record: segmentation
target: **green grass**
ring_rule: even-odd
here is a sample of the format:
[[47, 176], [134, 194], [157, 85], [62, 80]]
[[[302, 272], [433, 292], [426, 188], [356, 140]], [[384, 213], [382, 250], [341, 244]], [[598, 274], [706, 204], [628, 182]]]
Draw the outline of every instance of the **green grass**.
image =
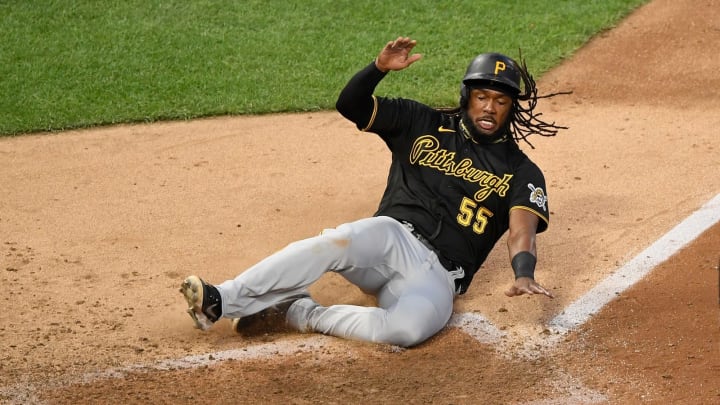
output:
[[334, 108], [335, 98], [350, 76], [374, 58], [387, 41], [404, 34], [420, 41], [416, 51], [424, 54], [424, 59], [401, 73], [388, 75], [376, 93], [414, 98], [436, 106], [456, 105], [459, 80], [470, 60], [478, 53], [495, 50], [516, 58], [520, 47], [535, 78], [568, 56], [599, 31], [612, 27], [617, 21], [648, 0], [568, 0], [382, 1], [314, 0], [294, 1], [128, 0], [123, 2], [26, 0], [0, 3], [0, 135], [60, 130], [118, 123], [186, 119], [215, 115], [324, 110]]

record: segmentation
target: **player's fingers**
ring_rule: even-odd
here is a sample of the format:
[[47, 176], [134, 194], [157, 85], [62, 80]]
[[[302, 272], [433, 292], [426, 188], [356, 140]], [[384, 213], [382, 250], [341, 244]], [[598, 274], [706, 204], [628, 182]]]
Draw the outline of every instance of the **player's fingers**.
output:
[[408, 65], [413, 63], [421, 59], [422, 58], [422, 54], [414, 54], [409, 57], [408, 57], [407, 61]]
[[536, 293], [544, 295], [550, 298], [554, 298], [554, 297], [549, 291], [542, 289], [542, 290]]
[[547, 290], [543, 287], [537, 284], [533, 286], [533, 288], [536, 293], [542, 294], [547, 296], [550, 298], [554, 298], [554, 296], [551, 292]]
[[402, 49], [407, 48], [409, 40], [409, 38], [405, 37], [398, 37], [394, 42], [393, 40], [392, 48], [398, 49]]

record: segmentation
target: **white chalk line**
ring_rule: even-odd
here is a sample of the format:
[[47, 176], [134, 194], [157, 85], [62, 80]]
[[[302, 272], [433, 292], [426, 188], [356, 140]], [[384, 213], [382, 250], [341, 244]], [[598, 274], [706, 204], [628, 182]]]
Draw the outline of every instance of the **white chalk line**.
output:
[[664, 262], [707, 230], [720, 220], [720, 193], [627, 263], [568, 306], [548, 323], [549, 329], [557, 334], [564, 334], [575, 329], [586, 322], [604, 306], [645, 276], [653, 269]]
[[507, 349], [522, 357], [536, 358], [562, 340], [566, 334], [584, 324], [603, 307], [648, 274], [653, 269], [679, 251], [720, 220], [720, 193], [648, 247], [565, 308], [561, 313], [550, 320], [547, 325], [549, 333], [536, 336], [527, 336], [524, 342], [511, 346], [507, 343], [507, 334], [499, 329], [479, 313], [456, 314], [448, 325], [459, 328], [482, 343], [496, 344], [501, 349]]
[[[495, 344], [499, 352], [527, 358], [536, 358], [555, 346], [571, 331], [581, 326], [621, 293], [642, 279], [652, 270], [675, 254], [720, 220], [720, 193], [624, 265], [568, 306], [563, 311], [548, 322], [549, 335], [528, 336], [520, 346], [513, 346], [506, 340], [506, 335], [480, 314], [472, 313], [458, 314], [449, 325], [457, 327], [480, 342]], [[607, 397], [602, 393], [588, 388], [569, 375], [562, 375], [559, 380], [553, 381], [556, 392], [563, 396], [539, 401], [528, 402], [524, 405], [540, 405], [593, 404], [607, 402]]]
[[[644, 277], [653, 269], [679, 251], [720, 220], [720, 193], [627, 263], [568, 306], [548, 323], [550, 335], [530, 338], [516, 355], [523, 357], [538, 357], [541, 353], [555, 346], [566, 334], [584, 324], [603, 307]], [[271, 342], [243, 348], [158, 361], [152, 364], [137, 364], [90, 373], [50, 384], [59, 387], [111, 378], [121, 378], [130, 373], [198, 368], [230, 360], [247, 360], [289, 355], [297, 353], [314, 351], [329, 344], [329, 338], [321, 335], [279, 343]], [[516, 350], [505, 344], [507, 335], [481, 314], [473, 312], [456, 314], [451, 319], [448, 326], [458, 328], [481, 343], [495, 345], [502, 349]], [[559, 390], [570, 396], [533, 402], [527, 404], [598, 403], [607, 400], [603, 394], [584, 387], [567, 375], [563, 381], [557, 381]], [[0, 394], [11, 400], [15, 399], [26, 403], [36, 397], [37, 388], [30, 384], [21, 383], [13, 386], [0, 388]], [[46, 382], [43, 387], [50, 388]]]

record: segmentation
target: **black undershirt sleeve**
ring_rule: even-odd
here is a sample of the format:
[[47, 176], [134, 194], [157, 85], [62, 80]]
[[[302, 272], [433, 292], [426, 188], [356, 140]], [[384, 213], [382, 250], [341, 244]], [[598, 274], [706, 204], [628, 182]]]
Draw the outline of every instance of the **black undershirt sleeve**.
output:
[[336, 108], [339, 113], [349, 120], [353, 122], [360, 128], [364, 128], [368, 123], [372, 115], [374, 108], [374, 101], [372, 97], [374, 91], [379, 82], [385, 77], [386, 73], [379, 70], [373, 62], [354, 75], [341, 92], [336, 103]]

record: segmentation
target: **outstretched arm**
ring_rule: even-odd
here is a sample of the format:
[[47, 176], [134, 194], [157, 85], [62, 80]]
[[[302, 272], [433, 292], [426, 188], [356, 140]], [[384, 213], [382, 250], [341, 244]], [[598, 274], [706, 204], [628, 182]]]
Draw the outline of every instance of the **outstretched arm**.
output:
[[535, 240], [537, 227], [539, 219], [536, 215], [523, 209], [513, 209], [510, 213], [509, 235], [507, 243], [512, 266], [516, 276], [515, 282], [511, 288], [504, 293], [508, 296], [512, 297], [527, 294], [531, 295], [536, 294], [542, 294], [554, 299], [554, 295], [539, 284], [534, 279], [534, 273], [537, 254]]
[[363, 128], [367, 126], [373, 114], [375, 103], [373, 93], [377, 85], [389, 70], [402, 70], [421, 58], [420, 54], [409, 55], [417, 42], [407, 37], [399, 37], [395, 40], [388, 42], [376, 58], [374, 62], [369, 64], [363, 69], [353, 76], [341, 92], [336, 103], [336, 108], [344, 117], [357, 124], [358, 128]]

